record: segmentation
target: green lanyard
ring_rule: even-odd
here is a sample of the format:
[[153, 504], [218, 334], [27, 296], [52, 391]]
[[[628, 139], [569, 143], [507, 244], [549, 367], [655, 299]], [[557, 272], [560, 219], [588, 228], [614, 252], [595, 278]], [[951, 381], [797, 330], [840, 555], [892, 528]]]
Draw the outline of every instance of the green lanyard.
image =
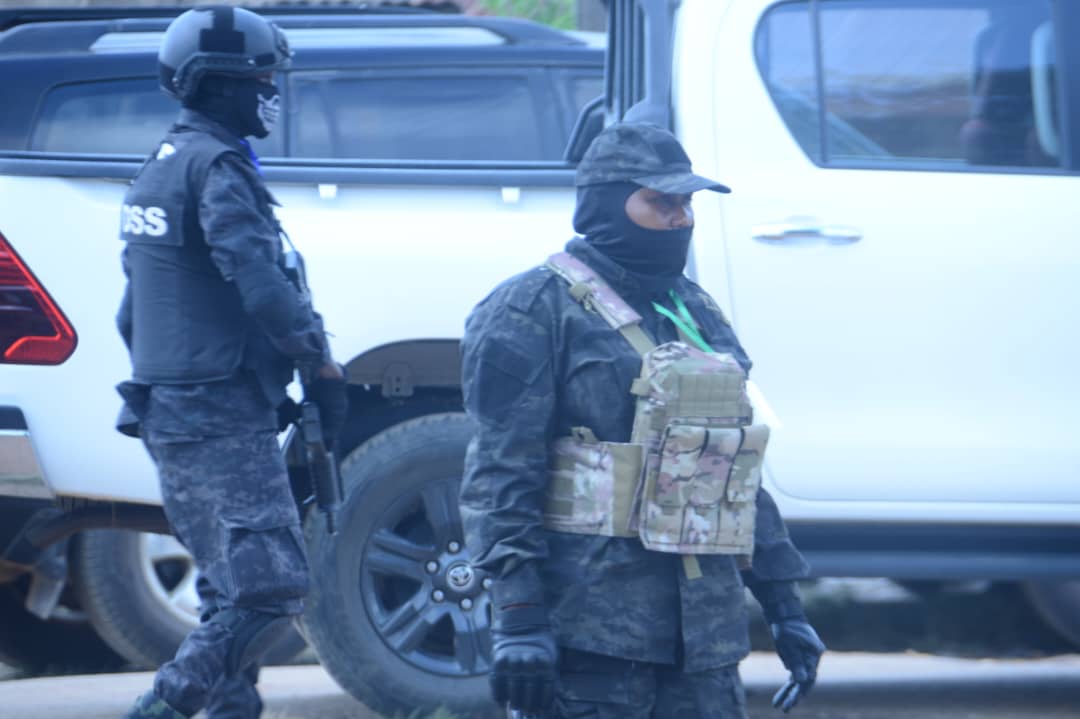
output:
[[658, 303], [652, 303], [655, 310], [673, 322], [679, 330], [702, 350], [710, 353], [714, 351], [703, 338], [697, 325], [681, 298], [673, 289], [668, 291], [680, 315], [677, 315]]

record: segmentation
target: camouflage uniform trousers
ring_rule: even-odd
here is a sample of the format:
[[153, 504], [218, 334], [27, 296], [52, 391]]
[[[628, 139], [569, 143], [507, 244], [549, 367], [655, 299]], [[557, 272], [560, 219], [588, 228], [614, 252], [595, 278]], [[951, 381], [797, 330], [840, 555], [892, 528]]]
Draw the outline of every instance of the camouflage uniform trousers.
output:
[[638, 662], [568, 649], [561, 649], [559, 676], [554, 710], [545, 719], [747, 719], [745, 694], [736, 664], [696, 673], [686, 673], [676, 666]]
[[258, 672], [257, 666], [231, 677], [226, 676], [226, 658], [233, 636], [222, 624], [208, 621], [218, 611], [230, 608], [250, 609], [276, 615], [299, 615], [309, 583], [308, 567], [296, 508], [274, 431], [262, 431], [199, 439], [166, 433], [157, 433], [147, 426], [144, 441], [158, 469], [166, 515], [177, 537], [192, 554], [201, 576], [199, 589], [203, 605], [202, 623], [183, 641], [174, 659], [161, 667], [155, 678], [153, 693], [189, 717], [205, 707], [208, 719], [257, 719], [263, 707], [255, 688]]

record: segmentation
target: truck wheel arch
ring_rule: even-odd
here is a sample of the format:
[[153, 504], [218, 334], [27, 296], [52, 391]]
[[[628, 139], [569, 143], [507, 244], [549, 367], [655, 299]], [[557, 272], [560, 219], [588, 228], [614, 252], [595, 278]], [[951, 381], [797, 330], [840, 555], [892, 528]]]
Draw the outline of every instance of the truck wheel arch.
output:
[[405, 398], [413, 396], [419, 388], [460, 389], [461, 368], [460, 339], [416, 339], [395, 342], [375, 347], [351, 359], [346, 365], [350, 384], [379, 387], [382, 395], [388, 398]]
[[[350, 416], [339, 440], [336, 452], [342, 459], [352, 450], [386, 429], [421, 416], [462, 411], [460, 343], [458, 339], [420, 339], [401, 341], [378, 346], [354, 357], [345, 364], [349, 379]], [[296, 432], [290, 429], [285, 441], [285, 454], [297, 498], [301, 499], [308, 491], [297, 470], [304, 462]]]

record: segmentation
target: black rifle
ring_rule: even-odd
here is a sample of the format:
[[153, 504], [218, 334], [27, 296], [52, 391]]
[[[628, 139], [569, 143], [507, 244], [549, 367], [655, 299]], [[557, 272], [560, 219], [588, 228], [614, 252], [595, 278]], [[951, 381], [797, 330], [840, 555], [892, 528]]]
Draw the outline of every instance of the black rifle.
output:
[[318, 406], [315, 402], [305, 399], [300, 406], [300, 415], [297, 421], [297, 427], [303, 442], [303, 450], [315, 503], [325, 516], [327, 529], [331, 535], [336, 534], [336, 515], [340, 505], [342, 492], [336, 459], [325, 443]]
[[[296, 422], [303, 444], [304, 455], [314, 500], [318, 508], [324, 513], [328, 532], [332, 535], [336, 533], [336, 514], [340, 505], [342, 493], [336, 459], [327, 446], [324, 434], [318, 405], [306, 397], [300, 405], [300, 415]], [[288, 236], [279, 226], [279, 235], [289, 248], [282, 256], [282, 269], [296, 287], [304, 304], [311, 306], [311, 296], [306, 277], [306, 270], [302, 255], [296, 250]], [[301, 372], [301, 381], [305, 387], [314, 379], [310, 372]]]

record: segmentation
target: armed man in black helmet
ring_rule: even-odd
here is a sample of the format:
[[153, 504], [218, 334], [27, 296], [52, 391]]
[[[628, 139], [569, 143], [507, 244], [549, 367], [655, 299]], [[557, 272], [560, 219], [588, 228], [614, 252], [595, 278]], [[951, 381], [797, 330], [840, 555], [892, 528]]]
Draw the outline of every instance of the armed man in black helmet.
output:
[[159, 55], [162, 88], [183, 105], [179, 118], [139, 172], [125, 198], [122, 221], [123, 265], [129, 281], [116, 322], [132, 356], [133, 378], [118, 388], [126, 403], [119, 429], [141, 436], [158, 469], [165, 512], [175, 533], [193, 555], [201, 575], [202, 623], [182, 643], [174, 659], [159, 668], [152, 691], [139, 698], [126, 719], [185, 719], [204, 709], [209, 719], [256, 719], [263, 709], [255, 687], [260, 659], [289, 628], [291, 618], [301, 612], [309, 578], [299, 519], [276, 437], [280, 415], [289, 404], [285, 389], [299, 368], [307, 396], [318, 403], [325, 431], [331, 439], [346, 418], [346, 383], [341, 367], [332, 361], [320, 316], [313, 310], [294, 255], [290, 258], [255, 156], [245, 138], [268, 136], [280, 111], [280, 97], [272, 74], [288, 65], [291, 54], [284, 36], [271, 22], [243, 9], [216, 7], [186, 11], [167, 28]]

